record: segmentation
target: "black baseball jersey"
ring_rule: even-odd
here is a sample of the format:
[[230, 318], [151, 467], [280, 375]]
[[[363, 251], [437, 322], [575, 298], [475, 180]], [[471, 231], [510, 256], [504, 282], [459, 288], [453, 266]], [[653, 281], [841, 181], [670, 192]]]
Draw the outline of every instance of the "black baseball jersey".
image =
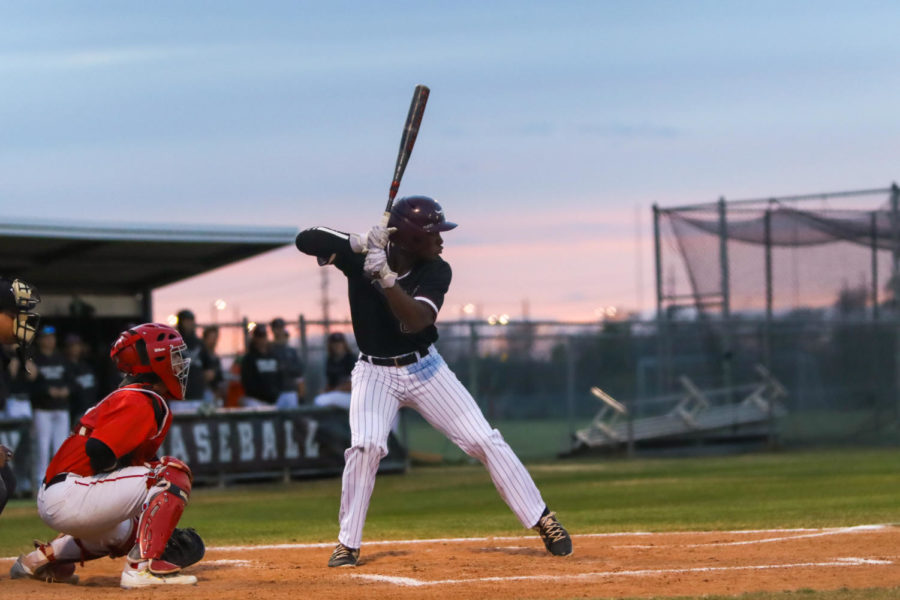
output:
[[37, 351], [33, 359], [38, 370], [38, 378], [30, 385], [30, 397], [33, 408], [43, 410], [59, 410], [68, 411], [71, 396], [65, 398], [56, 398], [51, 395], [50, 388], [68, 388], [70, 395], [72, 391], [73, 385], [64, 357], [58, 352], [54, 352], [49, 356]]
[[241, 360], [241, 379], [246, 395], [266, 402], [274, 404], [280, 395], [282, 378], [280, 364], [276, 355], [269, 350], [261, 352], [251, 347]]
[[350, 352], [348, 352], [339, 357], [327, 356], [325, 368], [327, 387], [333, 389], [342, 384], [351, 380], [351, 374], [357, 360], [355, 355]]
[[297, 383], [304, 375], [304, 366], [295, 348], [291, 347], [286, 344], [278, 344], [273, 342], [270, 348], [271, 352], [276, 356], [280, 364], [281, 378], [281, 391], [287, 391], [296, 392], [298, 388]]
[[67, 359], [66, 364], [70, 378], [73, 383], [69, 409], [72, 423], [74, 423], [90, 408], [96, 404], [99, 399], [97, 389], [97, 377], [92, 365], [84, 359], [73, 361]]
[[214, 390], [218, 389], [224, 380], [224, 376], [222, 368], [221, 358], [215, 352], [211, 351], [203, 344], [198, 354], [198, 364], [191, 363], [190, 369], [202, 372], [207, 371], [213, 371], [213, 379], [207, 383], [208, 387]]
[[[315, 227], [301, 232], [296, 239], [297, 248], [302, 252], [320, 258], [320, 264], [333, 264], [344, 273], [348, 281], [348, 295], [355, 338], [360, 351], [365, 354], [381, 357], [390, 357], [424, 350], [438, 339], [437, 329], [433, 324], [418, 333], [405, 332], [391, 310], [380, 286], [363, 272], [365, 255], [356, 253], [350, 247], [348, 234], [323, 227]], [[451, 267], [439, 257], [433, 260], [421, 262], [406, 274], [398, 274], [397, 284], [414, 299], [427, 303], [437, 315], [442, 305], [452, 277]]]

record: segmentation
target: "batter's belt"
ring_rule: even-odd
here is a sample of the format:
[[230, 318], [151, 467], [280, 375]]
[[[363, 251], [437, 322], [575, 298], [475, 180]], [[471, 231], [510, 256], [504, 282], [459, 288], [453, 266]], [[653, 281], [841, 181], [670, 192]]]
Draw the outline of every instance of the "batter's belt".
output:
[[406, 366], [415, 363], [429, 354], [428, 348], [418, 352], [414, 352], [394, 357], [375, 357], [360, 353], [359, 359], [377, 366], [388, 366], [397, 367]]

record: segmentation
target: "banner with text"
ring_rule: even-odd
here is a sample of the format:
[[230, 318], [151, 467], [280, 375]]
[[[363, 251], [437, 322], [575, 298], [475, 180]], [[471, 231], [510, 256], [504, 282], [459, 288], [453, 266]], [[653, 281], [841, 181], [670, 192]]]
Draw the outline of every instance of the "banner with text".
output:
[[[189, 464], [196, 481], [225, 483], [229, 481], [327, 475], [340, 475], [344, 464], [344, 451], [350, 446], [350, 431], [347, 411], [339, 408], [303, 407], [292, 411], [258, 410], [221, 411], [208, 414], [175, 414], [172, 426], [158, 455], [174, 455]], [[14, 451], [13, 463], [20, 492], [34, 491], [30, 479], [33, 450], [30, 419], [0, 420], [0, 442]], [[388, 441], [389, 452], [380, 465], [380, 472], [403, 472], [406, 467], [406, 452], [392, 433]]]
[[[350, 446], [350, 431], [347, 411], [337, 408], [305, 407], [290, 411], [224, 411], [211, 414], [177, 414], [159, 454], [176, 456], [188, 463], [197, 480], [228, 480], [313, 475], [340, 474], [344, 464], [344, 451]], [[382, 472], [404, 471], [406, 467], [406, 452], [392, 434], [388, 441], [389, 452], [379, 465]]]

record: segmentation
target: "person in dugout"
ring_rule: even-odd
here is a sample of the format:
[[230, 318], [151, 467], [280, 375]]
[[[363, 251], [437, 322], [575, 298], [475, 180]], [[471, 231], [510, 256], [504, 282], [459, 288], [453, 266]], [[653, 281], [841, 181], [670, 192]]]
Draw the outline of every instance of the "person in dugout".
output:
[[241, 381], [245, 394], [241, 402], [244, 407], [255, 407], [276, 406], [280, 395], [283, 378], [281, 364], [272, 349], [272, 345], [269, 339], [266, 325], [258, 324], [252, 331], [247, 351], [240, 361]]

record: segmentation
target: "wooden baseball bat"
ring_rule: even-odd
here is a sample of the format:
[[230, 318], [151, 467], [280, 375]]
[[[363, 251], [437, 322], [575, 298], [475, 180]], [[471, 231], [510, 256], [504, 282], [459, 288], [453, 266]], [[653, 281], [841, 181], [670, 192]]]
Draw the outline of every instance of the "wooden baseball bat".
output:
[[417, 85], [414, 92], [401, 139], [394, 173], [389, 192], [389, 196], [381, 224], [386, 226], [389, 219], [392, 206], [398, 191], [401, 180], [416, 140], [430, 91], [426, 85]]

